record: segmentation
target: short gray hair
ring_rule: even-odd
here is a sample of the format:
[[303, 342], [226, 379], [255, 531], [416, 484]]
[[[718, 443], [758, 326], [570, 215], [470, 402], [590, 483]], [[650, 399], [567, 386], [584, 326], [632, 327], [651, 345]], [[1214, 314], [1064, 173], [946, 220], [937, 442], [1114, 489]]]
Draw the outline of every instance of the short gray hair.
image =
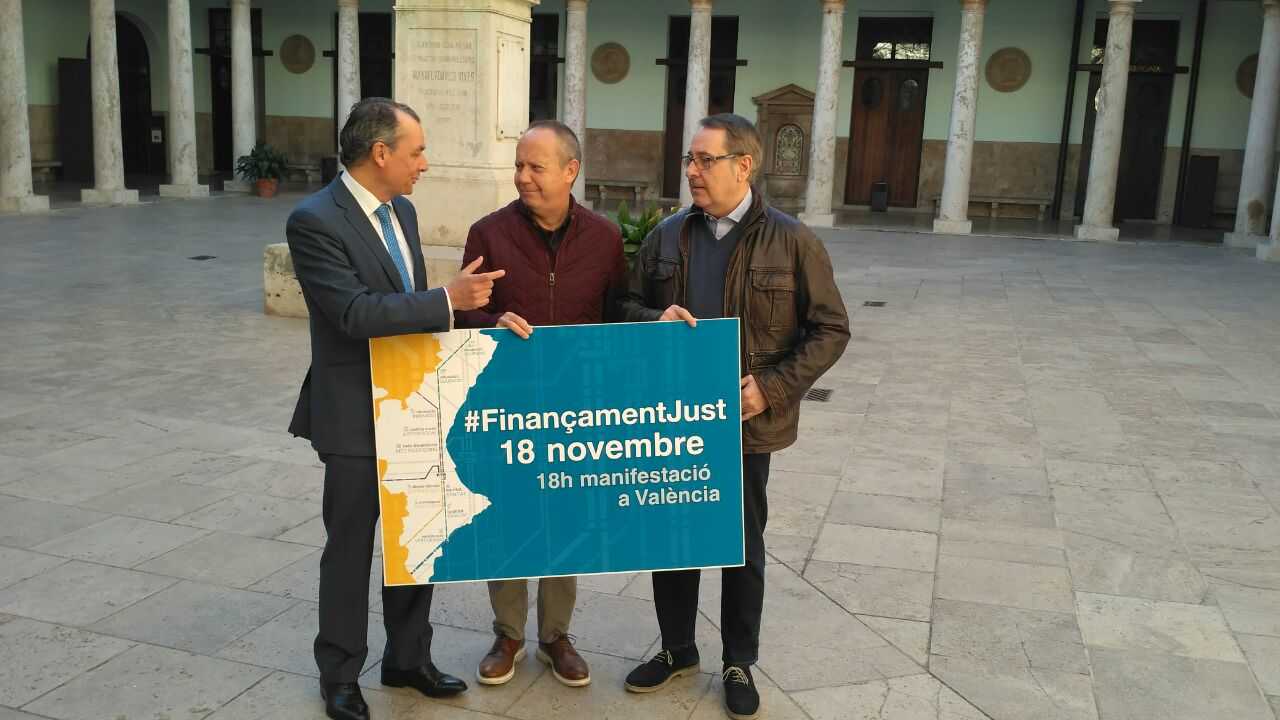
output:
[[340, 160], [345, 167], [352, 167], [367, 158], [375, 143], [381, 142], [394, 149], [400, 120], [399, 113], [409, 116], [416, 122], [421, 122], [418, 114], [407, 105], [383, 97], [370, 97], [361, 100], [352, 106], [349, 116], [340, 133]]
[[581, 145], [576, 133], [568, 126], [562, 122], [555, 120], [541, 120], [531, 123], [524, 133], [526, 134], [535, 130], [544, 129], [552, 131], [556, 136], [560, 146], [562, 166], [566, 166], [570, 160], [577, 160], [580, 164], [582, 160], [582, 152]]
[[722, 113], [703, 118], [699, 123], [700, 128], [724, 130], [726, 134], [725, 145], [728, 153], [738, 155], [749, 156], [753, 159], [751, 179], [754, 180], [762, 165], [763, 146], [760, 136], [755, 126], [747, 119], [739, 115], [731, 113]]

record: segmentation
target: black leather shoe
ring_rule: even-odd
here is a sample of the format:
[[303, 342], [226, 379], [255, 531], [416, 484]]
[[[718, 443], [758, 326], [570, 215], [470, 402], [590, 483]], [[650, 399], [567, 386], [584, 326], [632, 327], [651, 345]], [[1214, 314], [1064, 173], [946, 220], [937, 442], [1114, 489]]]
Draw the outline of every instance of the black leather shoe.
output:
[[461, 679], [439, 671], [431, 662], [421, 667], [407, 670], [383, 668], [381, 679], [382, 684], [391, 687], [411, 687], [429, 697], [438, 698], [459, 694], [467, 689], [467, 684]]
[[325, 702], [325, 709], [327, 717], [333, 720], [369, 720], [370, 716], [368, 707], [361, 693], [359, 685], [355, 683], [321, 683], [321, 695]]

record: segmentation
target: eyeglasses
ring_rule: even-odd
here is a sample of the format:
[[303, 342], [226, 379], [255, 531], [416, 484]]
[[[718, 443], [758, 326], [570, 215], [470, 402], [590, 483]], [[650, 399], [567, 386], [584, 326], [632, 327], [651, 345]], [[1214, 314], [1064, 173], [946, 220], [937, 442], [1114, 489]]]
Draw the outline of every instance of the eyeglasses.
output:
[[710, 170], [713, 164], [718, 161], [726, 159], [741, 157], [742, 153], [732, 153], [717, 156], [703, 155], [695, 156], [691, 154], [687, 154], [681, 157], [682, 167], [687, 170], [690, 164], [696, 163], [700, 170], [705, 171]]

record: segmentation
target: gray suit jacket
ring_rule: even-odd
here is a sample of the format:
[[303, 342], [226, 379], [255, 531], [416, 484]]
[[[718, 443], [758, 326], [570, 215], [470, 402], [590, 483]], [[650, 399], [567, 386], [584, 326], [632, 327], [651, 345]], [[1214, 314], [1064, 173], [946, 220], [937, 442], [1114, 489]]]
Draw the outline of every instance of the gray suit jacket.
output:
[[[449, 304], [443, 288], [407, 292], [386, 248], [340, 176], [327, 187], [303, 200], [288, 217], [286, 233], [293, 263], [310, 315], [312, 362], [301, 389], [289, 431], [296, 436], [308, 438], [319, 453], [358, 456], [375, 455], [368, 338], [413, 333], [446, 331], [449, 327]], [[426, 271], [419, 238], [416, 212], [411, 202], [400, 196], [391, 201], [410, 246], [415, 287], [426, 288]]]

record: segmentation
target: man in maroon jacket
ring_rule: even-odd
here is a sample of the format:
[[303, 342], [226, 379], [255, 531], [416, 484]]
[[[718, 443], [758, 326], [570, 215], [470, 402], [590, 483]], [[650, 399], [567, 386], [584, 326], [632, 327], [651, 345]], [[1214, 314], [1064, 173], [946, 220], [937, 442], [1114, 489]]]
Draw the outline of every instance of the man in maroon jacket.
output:
[[[496, 285], [488, 306], [455, 313], [457, 328], [506, 327], [527, 340], [536, 325], [591, 324], [609, 320], [615, 298], [623, 284], [624, 264], [619, 227], [576, 203], [570, 193], [581, 166], [581, 146], [572, 130], [558, 121], [539, 121], [527, 128], [517, 146], [514, 182], [520, 199], [476, 222], [470, 229], [462, 265], [483, 257], [480, 274], [494, 267], [507, 269], [503, 283]], [[538, 658], [550, 666], [556, 678], [567, 686], [580, 687], [590, 683], [589, 667], [570, 642], [568, 628], [576, 598], [576, 577], [541, 578], [538, 584]], [[484, 685], [501, 685], [514, 677], [515, 663], [525, 657], [524, 632], [528, 610], [527, 580], [489, 582], [496, 640], [479, 665], [476, 678]]]

